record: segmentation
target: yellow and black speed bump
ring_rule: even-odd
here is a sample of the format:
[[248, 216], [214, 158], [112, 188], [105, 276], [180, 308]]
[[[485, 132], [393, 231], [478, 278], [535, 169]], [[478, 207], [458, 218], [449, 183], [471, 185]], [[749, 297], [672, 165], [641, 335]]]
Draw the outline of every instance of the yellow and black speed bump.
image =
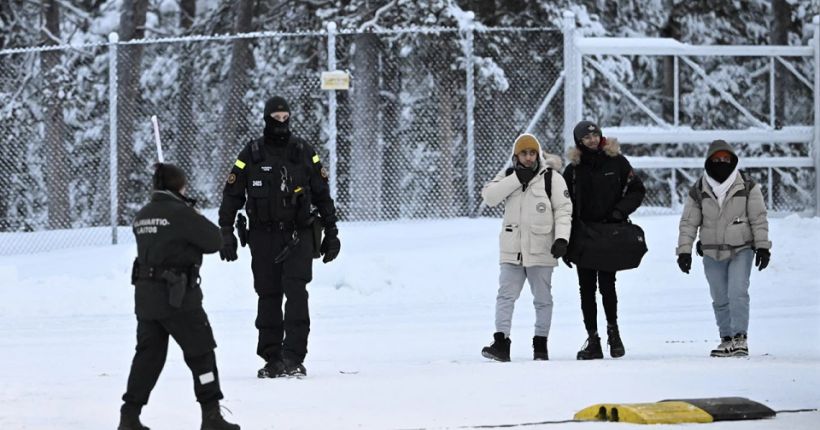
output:
[[601, 421], [624, 422], [639, 424], [707, 423], [716, 421], [744, 420], [770, 418], [776, 415], [775, 411], [759, 403], [743, 398], [730, 397], [724, 398], [669, 400], [653, 403], [629, 404], [599, 404], [584, 409], [575, 414], [574, 419], [584, 421]]

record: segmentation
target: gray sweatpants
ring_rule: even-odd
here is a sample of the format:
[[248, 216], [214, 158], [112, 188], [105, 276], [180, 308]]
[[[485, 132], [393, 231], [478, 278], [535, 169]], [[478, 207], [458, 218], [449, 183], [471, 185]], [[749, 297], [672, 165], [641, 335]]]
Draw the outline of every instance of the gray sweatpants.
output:
[[729, 259], [718, 261], [707, 256], [703, 257], [704, 270], [710, 289], [716, 321], [721, 337], [733, 336], [737, 334], [747, 334], [749, 322], [750, 299], [749, 295], [750, 277], [751, 270], [755, 255], [751, 249], [745, 249], [737, 254], [734, 259]]
[[496, 309], [496, 332], [502, 332], [509, 338], [511, 329], [511, 323], [515, 302], [520, 296], [525, 280], [529, 282], [534, 298], [533, 303], [536, 311], [535, 336], [548, 337], [551, 324], [553, 309], [553, 302], [551, 292], [551, 278], [554, 267], [541, 266], [525, 267], [504, 262], [500, 267], [500, 285], [497, 298]]

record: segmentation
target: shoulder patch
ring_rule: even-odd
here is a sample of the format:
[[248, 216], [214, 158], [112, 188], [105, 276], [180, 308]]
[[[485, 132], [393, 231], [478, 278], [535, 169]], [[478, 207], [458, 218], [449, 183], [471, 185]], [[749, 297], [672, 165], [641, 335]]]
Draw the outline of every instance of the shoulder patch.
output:
[[242, 169], [244, 169], [246, 165], [246, 163], [238, 159], [237, 158], [234, 165], [239, 168]]
[[318, 154], [313, 156], [312, 160], [314, 164], [319, 162], [320, 160], [320, 158], [319, 158]]
[[228, 175], [227, 183], [230, 184], [231, 184], [235, 183], [236, 179], [236, 175], [232, 173]]
[[320, 172], [322, 177], [326, 179], [328, 178], [328, 174], [326, 168], [324, 167], [322, 167]]
[[565, 189], [563, 193], [565, 198], [570, 198], [570, 194], [568, 190]]

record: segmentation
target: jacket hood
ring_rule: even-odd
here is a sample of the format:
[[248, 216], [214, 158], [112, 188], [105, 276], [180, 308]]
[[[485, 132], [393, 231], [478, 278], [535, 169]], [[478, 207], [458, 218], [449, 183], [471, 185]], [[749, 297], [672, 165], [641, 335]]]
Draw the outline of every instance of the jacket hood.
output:
[[[610, 157], [617, 157], [620, 153], [620, 147], [617, 138], [601, 138], [606, 140], [602, 148], [603, 153]], [[581, 149], [576, 146], [572, 146], [568, 151], [567, 156], [570, 164], [575, 165], [580, 164], [582, 154]]]
[[[548, 167], [552, 168], [554, 170], [559, 171], [563, 166], [563, 161], [559, 155], [549, 153], [545, 153], [543, 147], [534, 135], [528, 134], [523, 134], [516, 139], [517, 143], [523, 136], [531, 137], [538, 145], [539, 158], [541, 162], [541, 169]], [[512, 149], [511, 158], [513, 165], [515, 165], [516, 157], [514, 152], [515, 144], [514, 144]]]

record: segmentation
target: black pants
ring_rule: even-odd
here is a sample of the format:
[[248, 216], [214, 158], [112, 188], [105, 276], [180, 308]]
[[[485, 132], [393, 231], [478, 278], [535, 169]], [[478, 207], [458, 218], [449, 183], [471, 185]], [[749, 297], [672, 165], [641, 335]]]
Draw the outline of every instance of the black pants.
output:
[[[249, 231], [249, 244], [252, 255], [252, 269], [254, 276], [254, 287], [258, 295], [258, 310], [255, 324], [259, 332], [257, 354], [268, 362], [284, 357], [301, 363], [305, 359], [310, 328], [307, 285], [312, 279], [313, 238], [310, 230], [298, 230], [299, 242], [283, 263], [274, 264], [275, 258], [293, 238], [293, 230], [280, 230], [274, 226], [271, 230], [261, 227]], [[283, 301], [286, 298], [283, 314]]]
[[126, 392], [123, 397], [125, 403], [141, 407], [145, 406], [165, 364], [170, 334], [182, 349], [185, 361], [193, 374], [195, 398], [205, 407], [222, 399], [214, 350], [216, 346], [211, 327], [204, 309], [200, 307], [192, 311], [182, 313], [163, 320], [152, 320], [138, 319], [136, 352], [132, 364]]
[[586, 331], [591, 334], [597, 332], [597, 314], [596, 291], [600, 290], [607, 322], [610, 325], [617, 325], [617, 297], [615, 285], [616, 281], [616, 272], [607, 272], [577, 267], [578, 276], [580, 285], [581, 307]]

